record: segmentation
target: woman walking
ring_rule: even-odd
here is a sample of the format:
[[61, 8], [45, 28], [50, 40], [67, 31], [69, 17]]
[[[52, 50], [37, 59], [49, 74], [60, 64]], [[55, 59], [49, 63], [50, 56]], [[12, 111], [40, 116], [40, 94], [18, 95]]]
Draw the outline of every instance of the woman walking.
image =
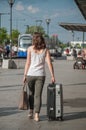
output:
[[35, 121], [39, 121], [40, 119], [39, 120], [39, 115], [41, 107], [42, 101], [42, 92], [45, 80], [46, 75], [45, 74], [45, 60], [47, 63], [50, 71], [51, 77], [51, 82], [55, 82], [55, 78], [54, 73], [53, 66], [51, 62], [51, 59], [49, 51], [46, 47], [46, 45], [45, 41], [43, 37], [40, 33], [36, 32], [37, 33], [34, 33], [33, 37], [32, 46], [29, 47], [27, 51], [27, 58], [25, 66], [23, 82], [27, 81], [28, 82], [29, 92], [29, 102], [30, 108], [29, 115], [27, 115], [31, 118], [33, 118], [33, 112], [34, 114], [34, 119]]

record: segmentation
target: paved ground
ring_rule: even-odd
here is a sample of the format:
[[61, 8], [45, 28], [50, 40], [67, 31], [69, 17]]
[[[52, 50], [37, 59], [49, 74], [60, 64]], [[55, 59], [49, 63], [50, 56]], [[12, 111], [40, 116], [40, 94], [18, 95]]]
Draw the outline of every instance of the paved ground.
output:
[[22, 86], [22, 81], [24, 68], [24, 64], [25, 60], [22, 61], [17, 61], [19, 66], [18, 69], [4, 69], [0, 68], [0, 130], [86, 130], [86, 70], [73, 70], [72, 66], [74, 61], [60, 60], [56, 60], [53, 62], [55, 71], [56, 81], [63, 84], [63, 88], [64, 108], [64, 121], [48, 121], [46, 113], [46, 94], [47, 94], [46, 90], [47, 86], [50, 81], [50, 74], [48, 69], [46, 65], [46, 70], [47, 76], [43, 92], [43, 103], [40, 115], [41, 121], [37, 123], [32, 120], [29, 120], [27, 116], [28, 112], [29, 111], [22, 111], [18, 110], [18, 106], [20, 94]]

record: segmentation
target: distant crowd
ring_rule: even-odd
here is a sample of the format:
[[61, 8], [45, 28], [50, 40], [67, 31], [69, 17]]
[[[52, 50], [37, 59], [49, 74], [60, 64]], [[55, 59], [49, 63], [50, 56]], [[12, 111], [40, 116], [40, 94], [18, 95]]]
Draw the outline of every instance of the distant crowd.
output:
[[74, 58], [75, 59], [78, 57], [84, 57], [82, 58], [86, 59], [86, 48], [81, 49], [77, 51], [75, 48], [73, 48], [71, 54], [70, 51], [68, 48], [65, 50], [65, 53], [67, 56], [72, 55]]
[[10, 44], [6, 44], [3, 48], [3, 46], [0, 46], [0, 57], [4, 58], [3, 57], [9, 58], [11, 56], [16, 56], [17, 55], [17, 51], [18, 49], [17, 45], [13, 45], [11, 48]]

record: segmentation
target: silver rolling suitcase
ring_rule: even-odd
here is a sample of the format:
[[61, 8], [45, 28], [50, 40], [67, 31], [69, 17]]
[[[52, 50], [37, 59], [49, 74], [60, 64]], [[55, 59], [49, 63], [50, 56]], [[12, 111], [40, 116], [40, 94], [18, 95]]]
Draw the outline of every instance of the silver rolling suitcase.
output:
[[55, 83], [57, 84], [49, 84], [47, 88], [47, 115], [49, 120], [63, 120], [63, 95], [62, 84]]

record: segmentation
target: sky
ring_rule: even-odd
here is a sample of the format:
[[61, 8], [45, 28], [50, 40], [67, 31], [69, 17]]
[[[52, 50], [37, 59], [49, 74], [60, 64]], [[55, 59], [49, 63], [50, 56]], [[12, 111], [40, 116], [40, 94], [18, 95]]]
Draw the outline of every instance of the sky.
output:
[[[45, 30], [46, 34], [47, 32], [47, 28], [46, 19], [51, 19], [49, 26], [49, 35], [52, 36], [53, 34], [57, 34], [59, 40], [65, 43], [66, 42], [71, 42], [69, 41], [73, 40], [72, 33], [63, 28], [59, 26], [59, 23], [63, 22], [68, 23], [81, 23], [86, 24], [86, 21], [82, 15], [74, 0], [15, 0], [15, 2], [12, 9], [12, 27], [13, 29], [17, 29], [22, 33], [24, 33], [27, 25], [32, 26], [36, 25], [35, 26], [40, 24], [40, 23], [35, 21], [39, 20], [37, 21], [42, 20], [42, 22], [41, 24]], [[10, 13], [10, 7], [8, 1], [9, 0], [0, 0], [0, 13], [5, 13], [7, 14], [1, 15], [1, 27], [6, 27], [9, 34], [10, 30], [10, 15], [7, 13]], [[74, 35], [74, 40], [81, 40], [83, 39], [82, 32], [75, 32]], [[86, 37], [85, 35], [85, 39], [86, 41]]]

